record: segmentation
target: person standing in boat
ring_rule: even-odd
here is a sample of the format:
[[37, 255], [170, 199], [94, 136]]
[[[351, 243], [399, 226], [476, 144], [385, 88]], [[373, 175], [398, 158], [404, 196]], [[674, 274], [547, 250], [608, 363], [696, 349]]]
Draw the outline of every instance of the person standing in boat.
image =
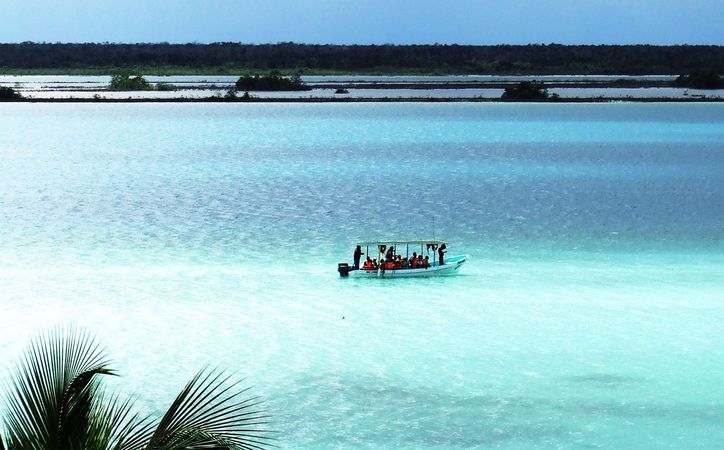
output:
[[442, 243], [438, 249], [439, 263], [439, 264], [441, 267], [444, 263], [444, 255], [446, 252], [446, 244]]
[[361, 250], [361, 246], [357, 245], [353, 255], [354, 265], [353, 264], [353, 269], [359, 269], [359, 265], [361, 257], [364, 253]]

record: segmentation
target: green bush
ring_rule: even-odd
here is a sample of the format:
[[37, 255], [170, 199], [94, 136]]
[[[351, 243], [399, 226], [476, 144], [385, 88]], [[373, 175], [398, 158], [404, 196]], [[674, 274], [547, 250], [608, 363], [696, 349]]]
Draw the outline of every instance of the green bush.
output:
[[515, 86], [506, 87], [504, 92], [500, 98], [504, 100], [542, 100], [554, 98], [557, 98], [557, 95], [550, 95], [542, 82], [530, 81], [524, 81]]
[[720, 75], [714, 71], [707, 72], [694, 72], [688, 75], [681, 75], [675, 79], [674, 84], [675, 87], [684, 87], [698, 89], [720, 89], [724, 88], [724, 81]]
[[133, 76], [128, 72], [113, 74], [109, 87], [110, 90], [126, 91], [147, 90], [151, 90], [152, 88], [150, 84], [140, 75]]
[[0, 101], [11, 100], [17, 100], [22, 98], [22, 95], [13, 88], [9, 87], [0, 87]]
[[280, 72], [273, 71], [266, 75], [248, 75], [240, 77], [236, 83], [236, 89], [246, 91], [294, 91], [311, 90], [302, 80], [300, 74], [298, 73], [290, 77], [281, 76]]

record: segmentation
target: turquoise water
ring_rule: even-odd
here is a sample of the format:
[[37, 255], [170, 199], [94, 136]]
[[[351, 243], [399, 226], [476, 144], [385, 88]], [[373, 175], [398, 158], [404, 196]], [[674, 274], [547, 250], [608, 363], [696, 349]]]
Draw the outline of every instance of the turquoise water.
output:
[[[717, 448], [724, 438], [724, 104], [625, 104], [539, 105], [499, 104], [7, 104], [0, 107], [0, 362], [4, 370], [34, 331], [67, 321], [89, 327], [105, 342], [123, 376], [116, 388], [137, 394], [142, 408], [163, 408], [194, 372], [207, 363], [235, 369], [265, 397], [283, 448]], [[416, 280], [340, 280], [335, 264], [350, 260], [354, 241], [382, 237], [431, 237], [433, 215], [436, 237], [448, 239], [449, 254], [466, 253], [472, 257], [456, 277]]]

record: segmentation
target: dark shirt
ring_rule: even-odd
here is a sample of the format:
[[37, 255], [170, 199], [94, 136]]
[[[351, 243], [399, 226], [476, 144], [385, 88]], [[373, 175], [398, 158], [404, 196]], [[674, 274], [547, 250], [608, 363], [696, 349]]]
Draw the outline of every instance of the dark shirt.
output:
[[386, 254], [386, 259], [389, 260], [393, 259], [394, 255], [394, 248], [391, 246], [390, 246]]

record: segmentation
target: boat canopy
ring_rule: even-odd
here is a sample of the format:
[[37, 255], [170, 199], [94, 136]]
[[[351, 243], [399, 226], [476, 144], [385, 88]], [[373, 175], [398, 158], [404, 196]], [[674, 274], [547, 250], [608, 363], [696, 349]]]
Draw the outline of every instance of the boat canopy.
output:
[[426, 240], [409, 240], [391, 239], [389, 240], [363, 241], [356, 244], [362, 246], [373, 246], [394, 244], [395, 246], [400, 245], [423, 245], [432, 244], [441, 245], [445, 243], [445, 241], [438, 240], [434, 239]]

